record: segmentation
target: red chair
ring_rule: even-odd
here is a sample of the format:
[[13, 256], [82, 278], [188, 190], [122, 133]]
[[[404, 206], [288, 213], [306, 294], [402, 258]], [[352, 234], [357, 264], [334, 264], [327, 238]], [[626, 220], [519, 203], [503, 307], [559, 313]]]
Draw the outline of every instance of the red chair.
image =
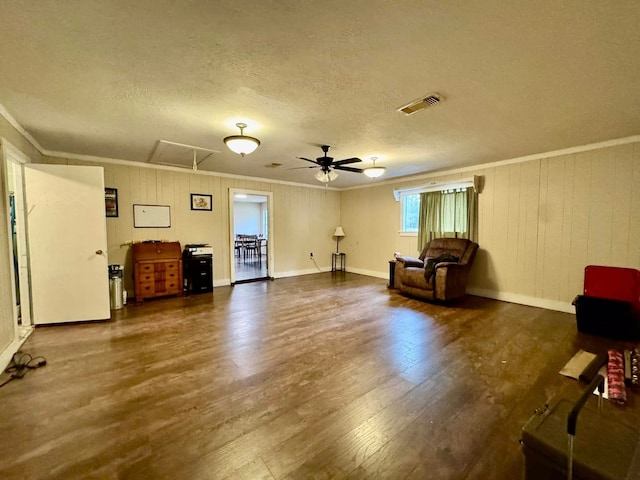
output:
[[584, 295], [577, 295], [573, 302], [576, 309], [578, 331], [624, 340], [640, 339], [640, 270], [628, 268], [590, 265], [585, 267], [584, 286]]

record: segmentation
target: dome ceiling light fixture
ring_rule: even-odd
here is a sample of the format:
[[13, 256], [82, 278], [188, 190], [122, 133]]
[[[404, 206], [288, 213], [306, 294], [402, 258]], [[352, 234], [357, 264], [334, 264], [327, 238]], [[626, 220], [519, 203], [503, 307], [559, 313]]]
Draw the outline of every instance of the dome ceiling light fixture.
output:
[[230, 150], [235, 153], [239, 154], [243, 157], [255, 151], [260, 144], [259, 140], [253, 137], [244, 135], [243, 131], [248, 125], [244, 123], [236, 123], [236, 125], [240, 130], [240, 135], [234, 135], [224, 138], [224, 142]]
[[373, 161], [373, 166], [364, 169], [363, 172], [365, 175], [371, 178], [377, 178], [381, 176], [385, 173], [387, 167], [383, 167], [377, 166], [375, 164], [377, 157], [371, 157], [372, 163]]

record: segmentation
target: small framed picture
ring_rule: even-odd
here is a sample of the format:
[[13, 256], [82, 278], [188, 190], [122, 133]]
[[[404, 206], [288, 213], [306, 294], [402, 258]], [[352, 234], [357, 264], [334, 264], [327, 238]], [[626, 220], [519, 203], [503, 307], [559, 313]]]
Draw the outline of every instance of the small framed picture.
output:
[[117, 189], [113, 188], [105, 188], [105, 199], [106, 217], [118, 217], [118, 204]]
[[191, 210], [199, 210], [212, 211], [212, 195], [202, 194], [197, 194], [191, 193]]

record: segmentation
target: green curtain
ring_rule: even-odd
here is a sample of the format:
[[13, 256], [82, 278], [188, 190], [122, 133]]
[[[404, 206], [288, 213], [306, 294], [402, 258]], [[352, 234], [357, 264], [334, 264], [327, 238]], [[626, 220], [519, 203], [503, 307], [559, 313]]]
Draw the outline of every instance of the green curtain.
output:
[[449, 237], [464, 238], [477, 242], [477, 196], [472, 187], [460, 191], [445, 193], [439, 191], [420, 194], [420, 205], [418, 231], [418, 250], [421, 251], [425, 244], [435, 238]]
[[418, 251], [421, 251], [425, 244], [433, 239], [441, 237], [441, 221], [442, 199], [442, 191], [422, 193], [420, 196], [420, 208], [418, 228]]
[[468, 234], [467, 238], [476, 243], [478, 242], [478, 211], [477, 192], [470, 186], [467, 190], [467, 230]]

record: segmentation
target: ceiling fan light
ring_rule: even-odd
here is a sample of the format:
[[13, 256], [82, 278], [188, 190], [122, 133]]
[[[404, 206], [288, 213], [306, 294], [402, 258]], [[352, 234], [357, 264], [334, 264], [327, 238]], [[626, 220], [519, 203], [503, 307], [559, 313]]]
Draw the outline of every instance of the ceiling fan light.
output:
[[322, 182], [329, 182], [329, 179], [327, 174], [320, 170], [314, 175], [316, 179]]
[[236, 125], [240, 130], [241, 135], [235, 135], [224, 138], [224, 142], [230, 150], [244, 157], [245, 156], [255, 151], [260, 144], [259, 140], [253, 137], [247, 136], [243, 134], [243, 130], [247, 125], [243, 123], [237, 123]]
[[327, 183], [334, 180], [339, 177], [338, 175], [335, 171], [331, 170], [327, 172], [322, 172], [324, 171], [320, 170], [315, 174], [315, 178], [320, 181], [324, 183]]

